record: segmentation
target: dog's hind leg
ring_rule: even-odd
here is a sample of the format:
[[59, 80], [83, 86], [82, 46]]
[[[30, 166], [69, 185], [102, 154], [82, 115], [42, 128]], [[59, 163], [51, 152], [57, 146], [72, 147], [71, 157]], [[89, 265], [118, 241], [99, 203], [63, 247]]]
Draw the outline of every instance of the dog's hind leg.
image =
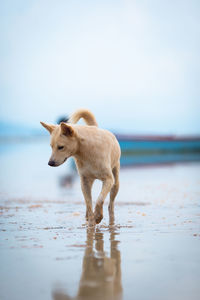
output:
[[94, 180], [93, 178], [89, 178], [84, 176], [81, 176], [81, 186], [85, 201], [86, 205], [86, 219], [88, 219], [89, 226], [91, 226], [95, 225], [94, 214], [93, 215], [92, 204], [92, 196], [91, 191]]
[[101, 192], [97, 200], [97, 201], [94, 214], [96, 223], [100, 223], [103, 218], [103, 207], [104, 201], [107, 195], [110, 191], [112, 187], [114, 182], [113, 176], [112, 172], [103, 182], [103, 184]]
[[119, 162], [117, 166], [113, 168], [112, 173], [113, 171], [114, 180], [115, 180], [111, 190], [110, 193], [110, 200], [108, 208], [109, 212], [110, 222], [110, 224], [113, 224], [114, 222], [114, 201], [119, 189], [119, 176], [120, 164]]

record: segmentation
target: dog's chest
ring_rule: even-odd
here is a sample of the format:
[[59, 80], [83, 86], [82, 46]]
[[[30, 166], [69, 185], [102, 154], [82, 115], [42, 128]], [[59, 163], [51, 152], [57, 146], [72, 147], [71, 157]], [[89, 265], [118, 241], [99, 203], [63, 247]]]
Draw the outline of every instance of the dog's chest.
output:
[[84, 161], [77, 159], [76, 160], [76, 164], [80, 175], [87, 176], [91, 176], [95, 178], [100, 178], [103, 172], [102, 166], [100, 167], [96, 160], [96, 163], [88, 161]]

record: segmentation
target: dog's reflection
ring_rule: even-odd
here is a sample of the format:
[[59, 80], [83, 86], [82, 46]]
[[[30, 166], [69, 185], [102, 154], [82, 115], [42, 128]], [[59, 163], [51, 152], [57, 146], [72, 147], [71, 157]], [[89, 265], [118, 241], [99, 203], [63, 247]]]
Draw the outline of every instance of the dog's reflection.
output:
[[104, 250], [104, 233], [97, 229], [87, 229], [87, 236], [86, 247], [83, 260], [82, 271], [81, 278], [79, 284], [79, 288], [76, 296], [72, 298], [65, 293], [63, 293], [57, 290], [53, 292], [53, 300], [67, 300], [71, 299], [75, 300], [92, 300], [96, 299], [103, 300], [122, 300], [121, 268], [121, 259], [120, 252], [118, 249], [118, 242], [116, 238], [117, 234], [114, 229], [110, 229], [110, 254], [111, 255], [107, 256]]

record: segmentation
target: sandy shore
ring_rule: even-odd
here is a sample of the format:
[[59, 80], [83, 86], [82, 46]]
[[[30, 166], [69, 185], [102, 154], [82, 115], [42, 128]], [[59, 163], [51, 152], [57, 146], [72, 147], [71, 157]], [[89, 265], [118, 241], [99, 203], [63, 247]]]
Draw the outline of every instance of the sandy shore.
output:
[[[115, 222], [114, 226], [109, 226], [107, 202], [104, 207], [104, 218], [101, 224], [93, 230], [88, 230], [85, 221], [85, 207], [77, 177], [72, 188], [66, 190], [57, 186], [58, 181], [47, 189], [47, 182], [44, 183], [44, 190], [39, 189], [30, 194], [31, 189], [23, 188], [19, 183], [17, 191], [15, 183], [11, 181], [10, 187], [2, 186], [0, 209], [0, 256], [1, 262], [0, 299], [7, 300], [40, 299], [44, 300], [49, 299], [61, 300], [72, 299], [122, 299], [126, 300], [139, 299], [182, 299], [199, 299], [200, 289], [200, 258], [199, 254], [200, 244], [200, 165], [196, 164], [151, 168], [145, 168], [125, 169], [121, 171], [121, 185], [115, 208]], [[100, 186], [97, 182], [94, 188], [94, 198], [97, 196]], [[38, 187], [44, 178], [39, 178]]]

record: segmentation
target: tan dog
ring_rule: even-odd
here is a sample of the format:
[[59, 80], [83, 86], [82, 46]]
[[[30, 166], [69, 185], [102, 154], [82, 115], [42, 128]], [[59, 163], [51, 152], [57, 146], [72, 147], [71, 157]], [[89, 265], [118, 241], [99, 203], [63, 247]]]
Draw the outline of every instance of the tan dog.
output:
[[[103, 203], [108, 193], [110, 192], [110, 197], [109, 210], [111, 221], [114, 217], [114, 200], [118, 192], [119, 186], [120, 155], [121, 153], [119, 143], [113, 134], [107, 130], [99, 129], [94, 115], [88, 110], [81, 109], [74, 113], [69, 120], [69, 123], [62, 123], [59, 125], [51, 125], [41, 122], [42, 126], [46, 128], [51, 133], [51, 140], [52, 154], [48, 164], [51, 166], [58, 166], [65, 162], [70, 156], [74, 157], [81, 180], [81, 186], [86, 205], [86, 218], [88, 218], [89, 224], [92, 227], [95, 223], [100, 223], [103, 217]], [[94, 214], [92, 208], [92, 200], [91, 189], [95, 179], [99, 179], [103, 182], [102, 189], [97, 201]], [[87, 125], [78, 125], [76, 124], [82, 117]]]

